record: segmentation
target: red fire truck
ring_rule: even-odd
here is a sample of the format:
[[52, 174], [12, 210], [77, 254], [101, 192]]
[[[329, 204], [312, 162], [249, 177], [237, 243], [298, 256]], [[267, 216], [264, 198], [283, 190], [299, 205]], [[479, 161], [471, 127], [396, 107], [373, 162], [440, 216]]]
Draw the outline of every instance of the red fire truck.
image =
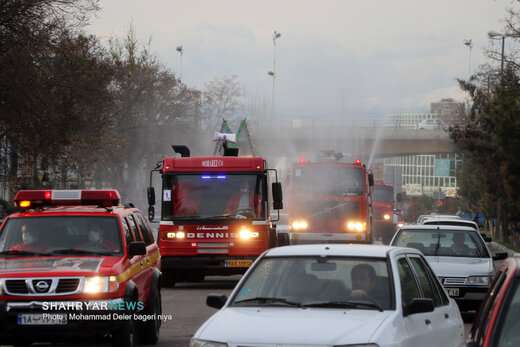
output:
[[384, 184], [384, 182], [379, 181], [374, 184], [372, 203], [373, 204], [374, 222], [374, 238], [381, 240], [384, 244], [388, 244], [391, 240], [396, 230], [394, 222], [394, 190], [392, 186]]
[[[163, 283], [170, 286], [182, 281], [202, 281], [205, 275], [227, 275], [244, 273], [257, 256], [269, 248], [288, 243], [287, 235], [278, 235], [270, 213], [270, 204], [271, 200], [268, 196], [270, 173], [274, 174], [276, 181], [272, 183], [272, 203], [275, 210], [283, 209], [281, 184], [277, 180], [276, 170], [268, 168], [265, 159], [258, 157], [220, 156], [198, 157], [190, 157], [188, 148], [184, 146], [174, 146], [174, 150], [182, 156], [164, 158], [157, 169], [162, 176], [161, 215], [158, 239], [162, 260]], [[155, 193], [151, 183], [148, 193], [150, 208], [150, 217], [154, 215]]]
[[301, 158], [293, 166], [288, 177], [288, 214], [291, 243], [348, 242], [372, 243], [372, 231], [370, 197], [370, 187], [373, 182], [373, 176], [359, 160], [351, 161], [343, 161], [341, 155], [335, 155], [331, 159], [325, 158], [312, 162]]

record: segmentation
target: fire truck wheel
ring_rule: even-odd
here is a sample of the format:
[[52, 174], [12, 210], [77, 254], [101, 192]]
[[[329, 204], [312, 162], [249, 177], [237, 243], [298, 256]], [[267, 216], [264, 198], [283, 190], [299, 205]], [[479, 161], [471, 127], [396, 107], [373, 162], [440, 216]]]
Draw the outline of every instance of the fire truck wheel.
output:
[[133, 319], [131, 319], [127, 321], [126, 320], [122, 328], [112, 333], [112, 347], [135, 347], [137, 344], [135, 330], [135, 323]]
[[289, 235], [288, 233], [281, 233], [277, 235], [277, 246], [285, 246], [290, 244]]
[[174, 287], [175, 285], [178, 280], [175, 275], [176, 274], [170, 273], [163, 273], [161, 277], [161, 287], [166, 288], [170, 287]]
[[158, 316], [162, 314], [162, 303], [161, 294], [156, 285], [150, 292], [149, 304], [146, 313], [147, 314], [158, 318], [156, 319], [152, 319], [141, 324], [138, 328], [139, 341], [144, 344], [149, 345], [154, 345], [158, 343], [161, 324], [161, 320]]

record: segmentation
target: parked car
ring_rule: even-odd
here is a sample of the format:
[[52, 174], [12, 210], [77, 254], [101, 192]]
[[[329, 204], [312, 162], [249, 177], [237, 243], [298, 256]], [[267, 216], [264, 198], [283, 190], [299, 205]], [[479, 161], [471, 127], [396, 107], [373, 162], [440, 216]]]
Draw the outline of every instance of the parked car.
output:
[[497, 271], [497, 274], [488, 293], [481, 310], [475, 320], [470, 332], [467, 347], [485, 347], [496, 346], [513, 347], [520, 346], [520, 336], [519, 332], [520, 324], [520, 258], [509, 258], [501, 264]]
[[475, 229], [467, 227], [436, 225], [406, 225], [399, 229], [390, 244], [395, 246], [416, 248], [423, 253], [431, 266], [450, 296], [456, 300], [461, 311], [473, 311], [478, 310], [486, 294], [495, 271], [493, 260], [507, 258], [507, 253], [499, 253], [493, 258], [483, 238]]
[[190, 347], [215, 346], [347, 346], [383, 347], [392, 346], [414, 347], [465, 346], [463, 322], [456, 304], [446, 293], [421, 253], [415, 249], [373, 245], [325, 245], [282, 246], [267, 251], [253, 264], [228, 298], [224, 295], [211, 295], [207, 297], [207, 304], [220, 310], [206, 321], [197, 331], [190, 343]]

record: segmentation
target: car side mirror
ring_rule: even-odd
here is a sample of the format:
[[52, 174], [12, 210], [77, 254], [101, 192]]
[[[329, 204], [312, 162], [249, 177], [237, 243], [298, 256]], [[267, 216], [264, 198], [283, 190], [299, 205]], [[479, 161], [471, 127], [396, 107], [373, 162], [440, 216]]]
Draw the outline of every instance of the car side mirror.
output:
[[507, 258], [508, 258], [508, 253], [506, 252], [497, 252], [499, 253], [495, 253], [494, 257], [493, 255], [493, 260], [503, 260]]
[[434, 304], [432, 299], [424, 298], [414, 298], [409, 304], [404, 306], [403, 311], [404, 315], [406, 316], [421, 313], [433, 312], [434, 310]]
[[273, 209], [275, 210], [279, 210], [283, 209], [283, 198], [282, 187], [280, 182], [273, 182], [272, 185], [273, 205]]
[[147, 252], [145, 243], [142, 241], [132, 241], [128, 246], [128, 257], [131, 258], [135, 256], [146, 255]]
[[155, 192], [154, 187], [148, 187], [147, 190], [148, 205], [153, 206], [155, 205], [156, 201]]
[[207, 296], [206, 302], [207, 306], [217, 309], [221, 309], [224, 306], [228, 299], [226, 295], [221, 295], [211, 294]]
[[368, 176], [368, 182], [370, 187], [373, 187], [374, 185], [374, 177], [373, 173], [369, 173]]

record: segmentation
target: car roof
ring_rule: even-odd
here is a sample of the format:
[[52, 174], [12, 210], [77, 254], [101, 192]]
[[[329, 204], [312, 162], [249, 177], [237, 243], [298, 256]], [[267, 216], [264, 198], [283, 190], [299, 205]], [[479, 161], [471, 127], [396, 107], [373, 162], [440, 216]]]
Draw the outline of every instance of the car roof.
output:
[[128, 213], [138, 212], [139, 210], [135, 208], [127, 208], [124, 206], [114, 206], [106, 208], [97, 206], [81, 205], [74, 205], [70, 206], [59, 206], [40, 209], [28, 210], [14, 213], [8, 216], [10, 218], [29, 217], [46, 216], [69, 215], [76, 215], [80, 214], [83, 215], [87, 214], [104, 215], [124, 215]]
[[370, 244], [366, 245], [360, 244], [314, 244], [312, 245], [296, 245], [279, 247], [268, 250], [265, 255], [268, 256], [341, 256], [364, 257], [386, 258], [392, 252], [400, 253], [405, 251], [409, 253], [414, 253], [421, 254], [416, 249], [381, 245], [374, 245]]
[[470, 231], [474, 232], [477, 231], [473, 228], [465, 226], [440, 225], [435, 225], [415, 224], [406, 224], [401, 227], [400, 230], [412, 229], [415, 230], [426, 230], [424, 231], [433, 230], [453, 230]]
[[463, 223], [472, 224], [476, 225], [477, 223], [473, 221], [464, 219], [452, 218], [444, 217], [440, 217], [438, 218], [434, 217], [432, 218], [428, 217], [423, 220], [423, 223], [425, 223], [429, 221], [436, 222], [446, 222]]

